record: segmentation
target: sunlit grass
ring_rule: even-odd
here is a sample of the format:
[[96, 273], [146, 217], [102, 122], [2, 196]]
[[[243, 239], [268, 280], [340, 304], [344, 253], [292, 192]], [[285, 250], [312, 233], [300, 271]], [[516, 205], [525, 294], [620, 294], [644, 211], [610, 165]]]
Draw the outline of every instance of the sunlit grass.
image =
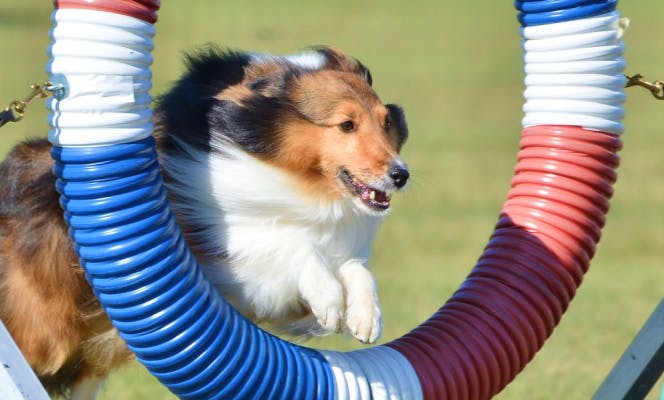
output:
[[[358, 57], [372, 69], [376, 89], [384, 100], [405, 106], [412, 134], [404, 153], [414, 175], [408, 191], [399, 197], [376, 242], [373, 266], [379, 283], [385, 321], [384, 342], [400, 337], [432, 314], [462, 282], [486, 243], [506, 194], [515, 159], [520, 128], [522, 80], [519, 34], [511, 1], [349, 1], [326, 2], [272, 1], [236, 2], [170, 0], [163, 3], [157, 28], [154, 72], [155, 94], [164, 90], [181, 73], [180, 55], [206, 41], [241, 49], [289, 53], [314, 44], [333, 44]], [[653, 101], [645, 91], [632, 90], [629, 95], [620, 175], [604, 235], [591, 269], [565, 317], [549, 341], [526, 369], [498, 398], [503, 399], [588, 399], [664, 294], [664, 135], [664, 104]], [[48, 41], [50, 3], [4, 0], [0, 7], [0, 103], [25, 95], [29, 83], [44, 80], [45, 51]], [[621, 1], [622, 12], [633, 20], [626, 37], [629, 72], [641, 72], [654, 79], [664, 79], [664, 43], [656, 16], [664, 14], [664, 4], [659, 0]], [[136, 363], [113, 375], [102, 394], [102, 399], [165, 399], [173, 397]], [[0, 129], [0, 156], [22, 137], [46, 135], [45, 112], [41, 106], [33, 106], [23, 122]], [[349, 338], [332, 337], [308, 342], [311, 346], [346, 350], [362, 347]]]

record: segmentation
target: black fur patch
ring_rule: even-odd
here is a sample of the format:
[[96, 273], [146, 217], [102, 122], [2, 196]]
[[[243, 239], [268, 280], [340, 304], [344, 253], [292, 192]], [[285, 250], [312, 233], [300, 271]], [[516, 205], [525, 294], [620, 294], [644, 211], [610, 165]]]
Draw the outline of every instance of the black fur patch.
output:
[[386, 104], [386, 108], [388, 109], [393, 128], [396, 131], [398, 140], [398, 148], [400, 149], [402, 145], [406, 142], [409, 133], [403, 109], [399, 106], [395, 104]]
[[216, 100], [213, 105], [208, 116], [210, 125], [218, 132], [223, 132], [222, 136], [212, 135], [211, 140], [213, 150], [223, 148], [224, 142], [230, 140], [238, 145], [247, 153], [268, 157], [276, 153], [278, 149], [279, 133], [279, 124], [289, 106], [282, 97], [266, 97], [259, 94], [255, 95], [245, 100], [242, 106], [227, 100]]
[[210, 152], [210, 124], [208, 120], [208, 115], [214, 104], [219, 101], [214, 98], [219, 92], [228, 87], [241, 82], [244, 76], [244, 69], [250, 62], [250, 58], [247, 54], [224, 50], [213, 46], [209, 46], [197, 52], [186, 55], [187, 72], [176, 82], [170, 91], [157, 100], [158, 105], [155, 114], [157, 126], [157, 131], [165, 134], [160, 144], [168, 151], [173, 149], [174, 145], [168, 136], [174, 136], [202, 151]]

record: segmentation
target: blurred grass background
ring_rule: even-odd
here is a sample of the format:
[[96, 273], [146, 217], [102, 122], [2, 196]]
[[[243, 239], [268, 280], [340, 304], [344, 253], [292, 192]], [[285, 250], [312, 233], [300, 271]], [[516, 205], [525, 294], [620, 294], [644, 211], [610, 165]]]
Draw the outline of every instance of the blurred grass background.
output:
[[[349, 1], [260, 1], [170, 0], [163, 3], [157, 26], [153, 94], [160, 94], [182, 72], [181, 53], [208, 42], [236, 48], [275, 53], [292, 53], [312, 44], [332, 44], [361, 59], [372, 71], [376, 89], [383, 99], [404, 106], [412, 134], [403, 154], [412, 169], [413, 181], [407, 193], [399, 197], [376, 242], [373, 263], [379, 286], [385, 321], [382, 343], [400, 337], [430, 316], [458, 287], [480, 254], [490, 234], [510, 184], [520, 129], [523, 81], [519, 32], [512, 1]], [[631, 89], [627, 95], [623, 159], [607, 225], [592, 266], [576, 298], [552, 337], [520, 376], [496, 398], [500, 399], [589, 399], [664, 294], [664, 102], [656, 102], [646, 91]], [[24, 96], [30, 83], [44, 80], [51, 2], [4, 0], [0, 4], [0, 103]], [[628, 73], [640, 72], [652, 79], [664, 79], [664, 43], [657, 15], [664, 15], [664, 3], [660, 0], [621, 1], [620, 10], [633, 22], [626, 37]], [[101, 399], [173, 399], [137, 362], [113, 375], [102, 392]], [[20, 139], [46, 135], [45, 109], [33, 105], [23, 122], [6, 126], [0, 131], [0, 158]], [[332, 337], [308, 342], [312, 347], [348, 350], [361, 347], [349, 338]], [[658, 388], [648, 398], [656, 400]]]

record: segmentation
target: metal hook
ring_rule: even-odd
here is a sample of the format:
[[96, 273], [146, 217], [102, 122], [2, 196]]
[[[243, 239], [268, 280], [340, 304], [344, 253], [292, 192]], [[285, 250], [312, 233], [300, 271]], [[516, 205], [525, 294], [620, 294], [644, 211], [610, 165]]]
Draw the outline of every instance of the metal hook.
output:
[[658, 80], [651, 82], [644, 80], [642, 75], [637, 73], [637, 74], [630, 76], [626, 75], [627, 81], [624, 87], [640, 86], [645, 88], [649, 90], [654, 97], [660, 100], [664, 100], [664, 82]]
[[33, 90], [24, 99], [20, 100], [15, 100], [9, 103], [0, 113], [0, 127], [9, 122], [16, 122], [21, 120], [24, 116], [28, 104], [36, 98], [46, 98], [53, 94], [59, 88], [49, 82], [42, 84], [33, 84], [29, 87]]

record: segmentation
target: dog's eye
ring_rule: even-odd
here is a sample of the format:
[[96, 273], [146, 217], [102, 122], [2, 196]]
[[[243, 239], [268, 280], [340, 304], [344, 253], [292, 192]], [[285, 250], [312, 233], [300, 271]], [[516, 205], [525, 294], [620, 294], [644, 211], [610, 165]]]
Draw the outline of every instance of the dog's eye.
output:
[[344, 132], [349, 133], [354, 132], [356, 129], [355, 123], [351, 120], [347, 120], [339, 124], [339, 128]]

